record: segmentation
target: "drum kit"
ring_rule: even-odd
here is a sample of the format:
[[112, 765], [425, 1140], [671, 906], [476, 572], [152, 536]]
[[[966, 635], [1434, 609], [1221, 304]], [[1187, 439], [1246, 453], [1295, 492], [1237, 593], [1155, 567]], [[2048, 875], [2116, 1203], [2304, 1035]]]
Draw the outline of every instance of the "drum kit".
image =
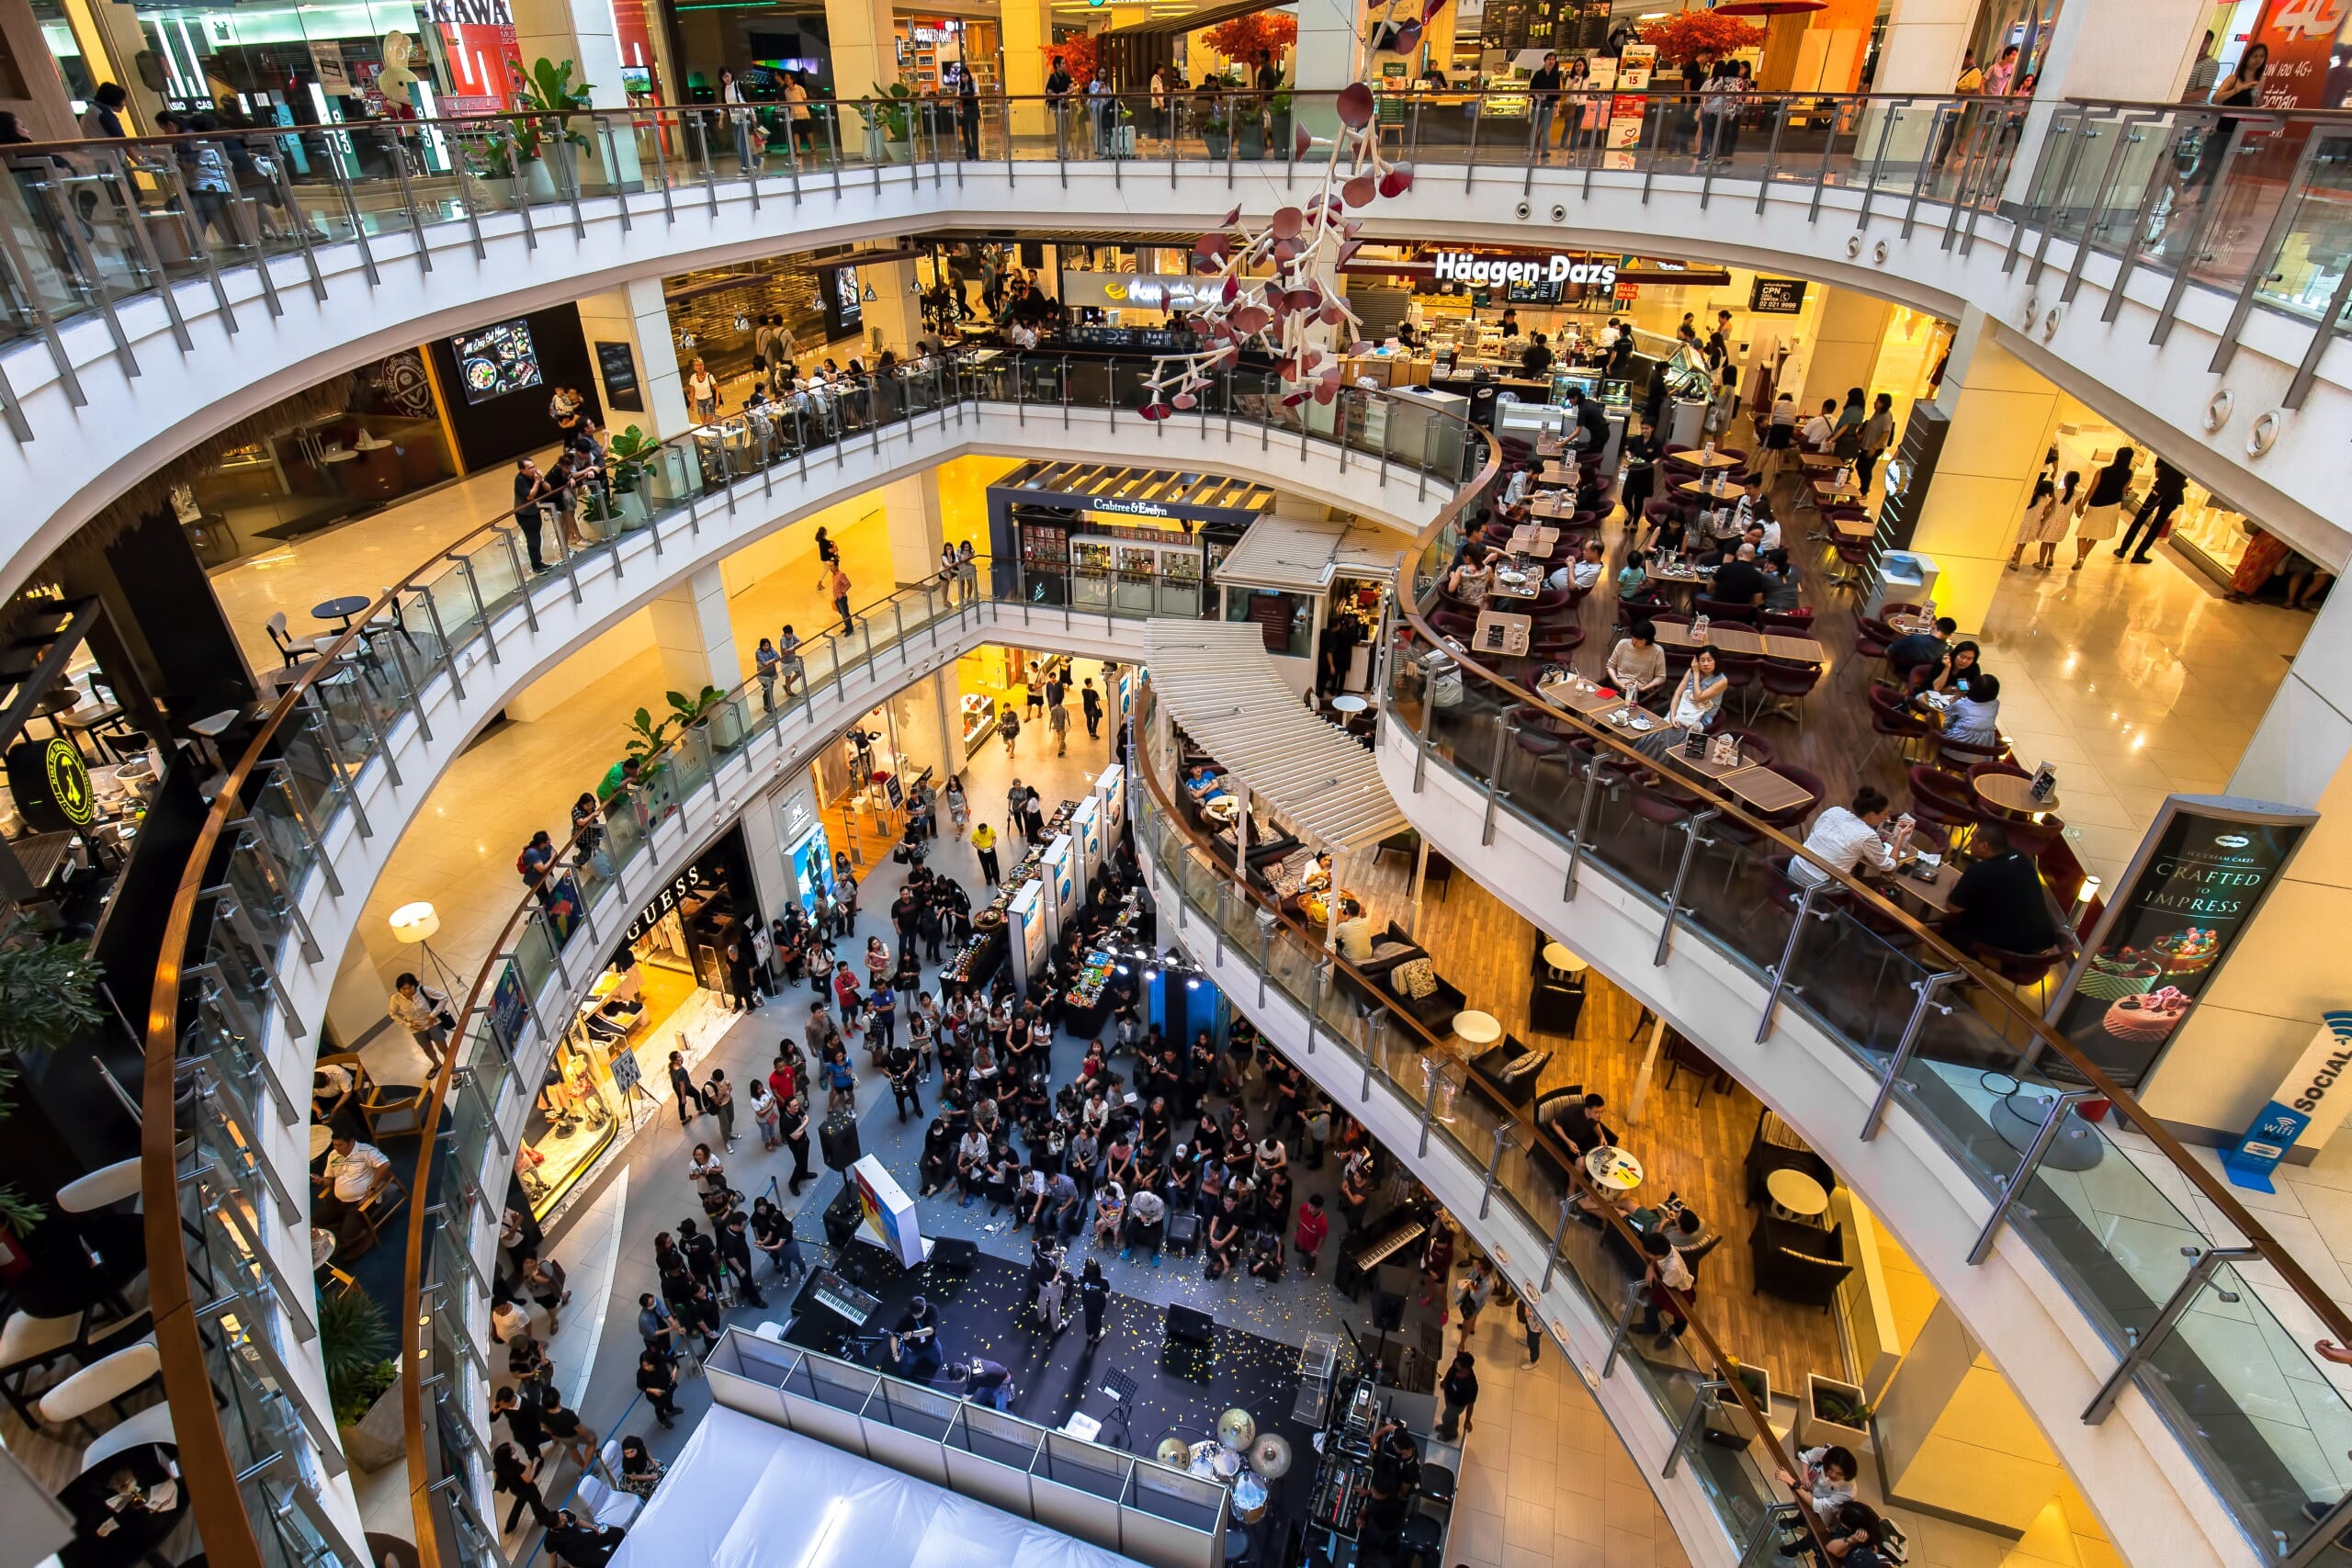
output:
[[1161, 1463], [1230, 1486], [1234, 1499], [1234, 1517], [1242, 1524], [1254, 1524], [1264, 1517], [1270, 1499], [1270, 1483], [1286, 1473], [1294, 1461], [1290, 1442], [1276, 1432], [1260, 1433], [1250, 1414], [1238, 1407], [1227, 1410], [1217, 1420], [1214, 1437], [1192, 1440], [1175, 1430], [1163, 1435], [1157, 1445], [1154, 1457]]

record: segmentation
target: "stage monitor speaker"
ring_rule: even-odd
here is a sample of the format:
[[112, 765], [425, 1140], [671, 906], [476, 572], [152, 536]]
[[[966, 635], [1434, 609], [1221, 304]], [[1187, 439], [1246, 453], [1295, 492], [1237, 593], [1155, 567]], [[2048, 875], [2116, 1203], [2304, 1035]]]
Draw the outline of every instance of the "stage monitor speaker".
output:
[[1166, 1330], [1169, 1340], [1204, 1346], [1211, 1344], [1216, 1319], [1210, 1314], [1192, 1308], [1171, 1303], [1167, 1307]]
[[844, 1172], [861, 1157], [861, 1145], [855, 1119], [846, 1114], [833, 1114], [820, 1122], [820, 1134], [823, 1163], [831, 1171]]
[[1374, 1329], [1390, 1332], [1401, 1330], [1405, 1307], [1405, 1298], [1395, 1292], [1382, 1291], [1375, 1293], [1374, 1320]]
[[970, 1274], [979, 1252], [975, 1243], [965, 1239], [942, 1237], [934, 1239], [933, 1250], [928, 1261], [930, 1267], [943, 1273]]
[[854, 1190], [847, 1185], [830, 1201], [822, 1213], [822, 1222], [828, 1243], [838, 1252], [847, 1247], [858, 1229], [863, 1218], [862, 1209]]

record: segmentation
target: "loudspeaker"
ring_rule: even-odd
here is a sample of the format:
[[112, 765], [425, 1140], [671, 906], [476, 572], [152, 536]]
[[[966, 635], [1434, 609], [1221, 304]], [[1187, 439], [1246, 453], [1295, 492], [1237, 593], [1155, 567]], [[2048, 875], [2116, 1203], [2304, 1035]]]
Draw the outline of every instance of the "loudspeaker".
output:
[[1405, 1299], [1401, 1294], [1383, 1291], [1375, 1292], [1374, 1320], [1374, 1329], [1394, 1332], [1401, 1329], [1405, 1307]]
[[971, 1273], [978, 1250], [975, 1243], [964, 1239], [941, 1237], [934, 1240], [932, 1253], [928, 1260], [929, 1266], [944, 1273]]
[[823, 1162], [829, 1170], [844, 1172], [861, 1157], [861, 1147], [856, 1121], [848, 1114], [834, 1114], [825, 1119], [820, 1125], [820, 1137]]
[[1166, 1330], [1168, 1338], [1172, 1341], [1205, 1346], [1211, 1344], [1216, 1319], [1209, 1314], [1187, 1307], [1171, 1303], [1167, 1307]]
[[847, 1247], [862, 1224], [862, 1209], [854, 1188], [845, 1186], [824, 1209], [821, 1218], [828, 1243], [837, 1252]]

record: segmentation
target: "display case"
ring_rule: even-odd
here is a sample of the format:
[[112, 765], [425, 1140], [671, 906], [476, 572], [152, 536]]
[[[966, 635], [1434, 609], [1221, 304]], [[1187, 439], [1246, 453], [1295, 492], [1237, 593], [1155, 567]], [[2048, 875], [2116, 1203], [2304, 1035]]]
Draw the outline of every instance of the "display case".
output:
[[959, 699], [959, 714], [964, 753], [967, 760], [984, 743], [994, 728], [994, 707], [990, 699], [982, 694], [966, 693]]
[[2252, 537], [2252, 525], [2245, 517], [2217, 498], [2207, 495], [2200, 500], [2193, 485], [2175, 518], [2170, 537], [2183, 558], [2225, 585], [2233, 579]]

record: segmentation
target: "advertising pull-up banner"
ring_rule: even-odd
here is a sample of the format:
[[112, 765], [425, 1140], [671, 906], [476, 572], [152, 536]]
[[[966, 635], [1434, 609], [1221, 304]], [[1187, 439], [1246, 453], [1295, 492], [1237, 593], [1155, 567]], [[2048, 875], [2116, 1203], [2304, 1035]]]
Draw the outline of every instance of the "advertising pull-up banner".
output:
[[2277, 882], [2318, 816], [2306, 809], [2236, 797], [2175, 795], [2166, 799], [2053, 1002], [2047, 1020], [2118, 1084], [2126, 1089], [2142, 1082], [2158, 1061]]

